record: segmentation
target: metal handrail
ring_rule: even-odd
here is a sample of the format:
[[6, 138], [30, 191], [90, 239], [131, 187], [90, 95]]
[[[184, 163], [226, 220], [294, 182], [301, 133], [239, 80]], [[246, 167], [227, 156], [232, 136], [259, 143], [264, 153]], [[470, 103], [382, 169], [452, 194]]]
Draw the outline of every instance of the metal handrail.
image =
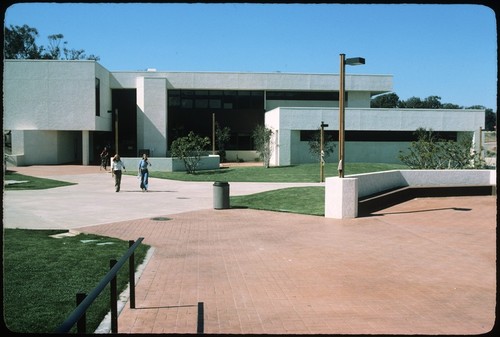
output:
[[115, 277], [119, 270], [127, 260], [134, 252], [135, 250], [143, 240], [144, 238], [141, 237], [132, 245], [122, 257], [110, 270], [99, 283], [90, 293], [74, 310], [62, 324], [56, 329], [55, 333], [67, 333], [77, 322], [85, 313], [88, 308], [107, 285]]

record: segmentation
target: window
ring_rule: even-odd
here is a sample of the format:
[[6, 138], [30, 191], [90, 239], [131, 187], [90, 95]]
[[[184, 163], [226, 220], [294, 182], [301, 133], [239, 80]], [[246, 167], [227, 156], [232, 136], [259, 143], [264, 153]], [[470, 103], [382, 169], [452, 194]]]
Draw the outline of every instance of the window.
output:
[[95, 98], [96, 108], [95, 106], [96, 111], [95, 112], [96, 116], [100, 116], [100, 80], [99, 78], [95, 78]]
[[[345, 132], [345, 141], [372, 142], [410, 142], [418, 140], [415, 131], [372, 131], [350, 130]], [[439, 139], [457, 141], [457, 132], [446, 132], [435, 132], [436, 138]], [[309, 141], [313, 136], [315, 132], [319, 132], [319, 130], [302, 130], [300, 133], [300, 141]], [[325, 130], [325, 134], [336, 140], [339, 138], [338, 131], [334, 130]]]
[[266, 96], [267, 100], [293, 100], [316, 101], [339, 101], [339, 92], [326, 91], [320, 92], [322, 91], [313, 92], [315, 91], [267, 91]]
[[185, 136], [190, 130], [202, 136], [212, 137], [212, 123], [214, 114], [217, 123], [222, 127], [229, 127], [231, 131], [231, 138], [226, 145], [227, 149], [244, 150], [253, 150], [253, 144], [250, 135], [255, 126], [264, 122], [264, 91], [236, 90], [193, 90], [173, 89], [167, 91], [168, 99], [168, 147], [178, 137]]

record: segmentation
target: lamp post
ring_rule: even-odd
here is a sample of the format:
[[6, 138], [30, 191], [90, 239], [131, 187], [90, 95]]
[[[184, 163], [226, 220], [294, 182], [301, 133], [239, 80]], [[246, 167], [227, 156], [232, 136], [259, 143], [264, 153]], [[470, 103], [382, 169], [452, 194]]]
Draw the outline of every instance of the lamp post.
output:
[[326, 124], [322, 121], [320, 127], [320, 182], [324, 182], [325, 175], [324, 174], [324, 166], [325, 162], [324, 157], [324, 128], [329, 126], [330, 125]]
[[345, 65], [360, 65], [365, 64], [365, 59], [360, 57], [352, 58], [345, 59], [345, 54], [340, 54], [340, 75], [339, 98], [339, 154], [338, 175], [340, 178], [344, 178], [344, 165], [345, 135], [345, 108], [344, 104], [345, 98]]

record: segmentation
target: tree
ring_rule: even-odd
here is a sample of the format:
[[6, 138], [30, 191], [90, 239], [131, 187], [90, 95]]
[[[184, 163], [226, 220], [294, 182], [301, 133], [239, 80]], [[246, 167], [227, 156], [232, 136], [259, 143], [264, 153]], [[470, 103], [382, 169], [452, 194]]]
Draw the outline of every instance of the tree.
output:
[[408, 153], [401, 152], [399, 157], [402, 162], [413, 169], [455, 169], [478, 168], [483, 168], [485, 164], [480, 158], [479, 153], [472, 150], [472, 135], [465, 135], [456, 141], [447, 141], [439, 139], [431, 129], [427, 130], [423, 128], [420, 128], [415, 131], [417, 137], [417, 141], [412, 142]]
[[[18, 26], [10, 25], [10, 28], [5, 27], [4, 59], [52, 59], [57, 60], [61, 59], [72, 60], [80, 60], [84, 59], [91, 60], [99, 60], [99, 56], [91, 55], [87, 56], [83, 50], [70, 49], [66, 47], [68, 41], [62, 41], [64, 37], [62, 34], [54, 34], [48, 36], [49, 44], [47, 47], [37, 45], [36, 40], [38, 36], [38, 32], [36, 28], [29, 27], [28, 25]], [[61, 50], [61, 42], [62, 42], [64, 46]]]
[[201, 160], [201, 156], [206, 152], [206, 148], [210, 145], [210, 141], [208, 137], [202, 137], [196, 134], [191, 130], [187, 136], [178, 138], [172, 142], [171, 149], [172, 156], [182, 159], [184, 163], [186, 170], [188, 174], [195, 174], [198, 166]]
[[272, 153], [272, 143], [271, 138], [272, 140], [273, 131], [263, 125], [257, 125], [253, 131], [252, 136], [256, 150], [259, 154], [260, 159], [263, 160], [264, 167], [269, 168], [270, 164], [270, 157]]
[[395, 93], [387, 93], [389, 94], [385, 94], [374, 97], [371, 101], [371, 107], [374, 108], [395, 108], [399, 107], [400, 101], [398, 95]]
[[496, 131], [497, 119], [496, 113], [494, 113], [492, 109], [486, 109], [485, 113], [485, 129], [488, 131]]
[[430, 96], [424, 99], [423, 106], [428, 109], [439, 109], [442, 107], [441, 98], [442, 97], [436, 96]]
[[216, 142], [221, 163], [226, 161], [225, 143], [226, 144], [228, 140], [229, 142], [230, 136], [230, 128], [228, 127], [221, 128], [219, 124], [219, 123], [216, 122]]
[[[308, 143], [309, 147], [309, 151], [314, 159], [320, 160], [321, 156], [321, 138], [320, 129], [311, 135], [311, 137]], [[323, 141], [323, 151], [325, 159], [334, 152], [335, 148], [334, 140], [332, 136], [325, 133]]]
[[25, 25], [21, 26], [16, 26], [10, 25], [10, 28], [5, 26], [4, 35], [5, 40], [4, 47], [4, 59], [40, 59], [43, 51], [43, 47], [38, 47], [36, 43], [36, 39], [38, 36], [38, 30]]

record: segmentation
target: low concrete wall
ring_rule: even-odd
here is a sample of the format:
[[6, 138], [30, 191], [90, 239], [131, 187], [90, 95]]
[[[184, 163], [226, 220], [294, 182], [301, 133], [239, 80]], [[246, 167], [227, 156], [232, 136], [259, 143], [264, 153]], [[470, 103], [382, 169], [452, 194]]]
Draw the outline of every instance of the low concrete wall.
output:
[[407, 186], [460, 186], [483, 185], [496, 185], [496, 170], [392, 170], [372, 173], [350, 175], [345, 177], [358, 178], [358, 196], [363, 197], [381, 192], [390, 189]]
[[[149, 169], [152, 171], [173, 172], [182, 171], [186, 171], [185, 166], [182, 160], [177, 158], [167, 157], [148, 157], [149, 161], [151, 165]], [[208, 156], [204, 156], [202, 157], [197, 170], [211, 170], [220, 168], [220, 157], [217, 155], [212, 155]], [[122, 157], [121, 159], [125, 166], [128, 171], [138, 170], [139, 163], [141, 159], [140, 157]]]
[[[346, 189], [339, 193], [335, 193], [331, 190], [338, 188], [339, 185], [338, 180], [343, 178], [333, 177], [325, 178], [325, 217], [340, 218], [353, 217], [357, 217], [357, 213], [346, 215], [340, 210], [346, 208], [345, 201], [358, 203], [358, 199], [385, 191], [401, 187], [417, 187], [421, 186], [432, 187], [469, 186], [496, 186], [496, 170], [392, 170], [388, 171], [345, 176], [348, 178], [357, 180], [357, 191], [353, 192], [352, 189]], [[356, 192], [358, 195], [351, 195]], [[351, 207], [353, 210], [357, 208]]]

